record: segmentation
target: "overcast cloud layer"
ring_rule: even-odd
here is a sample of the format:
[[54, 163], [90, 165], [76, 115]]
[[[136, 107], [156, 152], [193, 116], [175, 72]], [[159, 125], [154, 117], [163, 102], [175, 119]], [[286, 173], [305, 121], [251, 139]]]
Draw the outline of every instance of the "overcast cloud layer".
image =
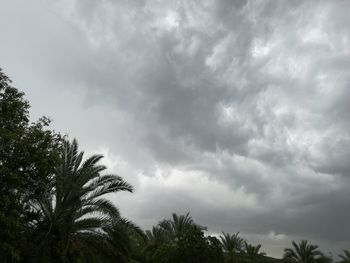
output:
[[271, 255], [280, 256], [291, 240], [306, 238], [337, 254], [341, 249], [350, 248], [350, 73], [350, 1], [219, 1], [73, 0], [43, 1], [0, 0], [0, 66], [13, 80], [16, 87], [24, 91], [31, 103], [33, 119], [45, 114], [54, 120], [53, 127], [78, 139], [82, 148], [90, 153], [102, 152], [110, 170], [121, 175], [136, 187], [135, 195], [121, 194], [114, 198], [124, 214], [146, 229], [173, 212], [184, 213], [189, 211], [197, 222], [208, 227], [214, 233], [238, 231], [252, 243], [262, 242], [264, 250]]

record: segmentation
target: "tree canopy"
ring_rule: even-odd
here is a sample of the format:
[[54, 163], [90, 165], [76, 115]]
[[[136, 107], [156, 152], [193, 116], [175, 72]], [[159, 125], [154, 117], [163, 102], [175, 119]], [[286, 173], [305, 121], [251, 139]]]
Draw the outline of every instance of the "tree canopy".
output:
[[35, 122], [30, 122], [29, 113], [30, 104], [24, 98], [24, 94], [11, 86], [11, 80], [0, 70], [0, 201], [1, 205], [0, 210], [0, 261], [16, 260], [20, 258], [20, 246], [25, 237], [24, 233], [29, 224], [36, 216], [29, 204], [28, 200], [41, 196], [48, 185], [52, 184], [52, 178], [54, 167], [58, 159], [58, 154], [62, 139], [58, 133], [48, 129], [50, 122], [49, 118], [43, 117]]
[[[333, 258], [325, 256], [316, 246], [303, 239], [300, 243], [293, 241], [291, 248], [284, 249], [284, 256], [281, 260], [268, 257], [261, 250], [262, 246], [249, 244], [238, 232], [234, 234], [224, 232], [220, 235], [208, 235], [207, 228], [195, 222], [188, 212], [184, 215], [173, 213], [170, 218], [162, 220], [149, 230], [144, 231], [129, 219], [122, 216], [115, 202], [106, 196], [124, 191], [132, 193], [134, 188], [118, 175], [106, 173], [107, 167], [101, 164], [102, 155], [92, 155], [88, 157], [79, 149], [77, 140], [71, 140], [50, 129], [50, 118], [43, 117], [36, 121], [31, 121], [29, 113], [30, 106], [23, 93], [11, 86], [11, 80], [0, 70], [0, 262], [51, 262], [64, 263], [68, 262], [91, 263], [127, 262], [140, 263], [251, 263], [285, 262], [294, 263], [331, 263]], [[350, 251], [345, 249], [343, 254], [339, 255], [340, 263], [350, 263]]]

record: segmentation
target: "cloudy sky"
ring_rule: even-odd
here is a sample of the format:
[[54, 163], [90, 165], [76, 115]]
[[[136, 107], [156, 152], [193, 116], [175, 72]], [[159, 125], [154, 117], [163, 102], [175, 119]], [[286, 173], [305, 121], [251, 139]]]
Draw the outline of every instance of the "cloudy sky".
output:
[[121, 209], [122, 213], [143, 227], [148, 228], [173, 212], [184, 213], [189, 212], [198, 223], [208, 226], [211, 233], [239, 232], [253, 244], [262, 243], [265, 251], [274, 256], [281, 256], [283, 249], [293, 240], [307, 239], [322, 246], [325, 252], [332, 251], [336, 256], [341, 249], [350, 248], [350, 28], [349, 1], [303, 1], [163, 0], [54, 0], [0, 0], [0, 68], [13, 79], [14, 86], [24, 91], [32, 106], [31, 115], [35, 119], [45, 114], [53, 119], [53, 128], [79, 140], [81, 148], [90, 153], [103, 153], [109, 170], [121, 175], [135, 186], [135, 194], [120, 194], [112, 198]]

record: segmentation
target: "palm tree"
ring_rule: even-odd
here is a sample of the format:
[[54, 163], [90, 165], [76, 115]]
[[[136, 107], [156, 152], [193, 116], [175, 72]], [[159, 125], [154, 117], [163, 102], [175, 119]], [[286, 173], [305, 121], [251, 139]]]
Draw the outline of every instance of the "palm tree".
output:
[[244, 249], [243, 253], [245, 257], [245, 260], [249, 262], [255, 262], [262, 258], [266, 255], [266, 253], [260, 251], [261, 245], [261, 244], [256, 245], [258, 246], [254, 246], [245, 242], [244, 245]]
[[259, 244], [256, 246], [251, 245], [246, 242], [244, 242], [244, 253], [248, 256], [253, 258], [257, 258], [257, 257], [266, 255], [266, 253], [264, 252], [260, 252], [261, 244]]
[[338, 262], [341, 263], [350, 263], [350, 251], [348, 250], [344, 250], [344, 255], [339, 255], [339, 256], [341, 259], [342, 260]]
[[153, 226], [151, 230], [147, 230], [145, 234], [146, 234], [146, 242], [145, 242], [143, 247], [141, 250], [144, 255], [148, 254], [152, 254], [158, 247], [170, 241], [170, 237], [166, 231], [162, 228], [158, 226]]
[[201, 230], [206, 230], [206, 227], [201, 226], [195, 223], [194, 223], [193, 219], [189, 216], [189, 212], [185, 215], [181, 215], [179, 216], [175, 213], [172, 214], [172, 219], [165, 220], [159, 223], [159, 225], [171, 238], [176, 239], [178, 238], [188, 230], [192, 227], [195, 226], [199, 228]]
[[[144, 238], [144, 233], [140, 228], [125, 218], [120, 218], [115, 220], [112, 224], [102, 227], [102, 231], [93, 233], [87, 232], [83, 232], [76, 236], [76, 239], [72, 242], [73, 248], [72, 250], [78, 253], [79, 262], [86, 262], [90, 263], [100, 262], [104, 263], [115, 262], [119, 262], [123, 263], [130, 262], [132, 255], [131, 255], [135, 241], [133, 237]], [[73, 261], [70, 257], [69, 262]]]
[[166, 239], [167, 241], [167, 236], [164, 229], [158, 226], [154, 226], [153, 225], [152, 230], [147, 230], [146, 232], [146, 236], [148, 243], [157, 244], [163, 243]]
[[226, 256], [226, 261], [229, 262], [235, 262], [235, 259], [239, 253], [241, 253], [243, 249], [244, 243], [245, 242], [243, 238], [239, 237], [239, 231], [235, 234], [233, 234], [222, 232], [222, 236], [220, 236], [221, 245], [224, 252]]
[[194, 228], [200, 231], [207, 229], [195, 223], [188, 213], [185, 215], [178, 215], [174, 212], [171, 219], [166, 219], [162, 221], [156, 226], [151, 229], [146, 231], [147, 240], [143, 248], [141, 248], [145, 262], [158, 262], [161, 257], [163, 261], [166, 258], [172, 262], [175, 262], [173, 258], [175, 252], [179, 245], [180, 240], [185, 236], [192, 232]]
[[144, 242], [146, 241], [146, 237], [143, 230], [130, 221], [123, 218], [119, 218], [111, 227], [107, 227], [103, 229], [107, 234], [107, 238], [109, 246], [110, 246], [107, 250], [111, 252], [111, 258], [114, 258], [113, 262], [129, 262], [129, 259], [131, 259], [131, 253], [137, 245], [138, 241], [142, 240]]
[[308, 244], [307, 240], [302, 240], [298, 245], [294, 240], [292, 243], [293, 248], [286, 248], [284, 251], [284, 256], [283, 258], [287, 261], [295, 263], [313, 263], [324, 257], [323, 253], [321, 251], [317, 250], [318, 246], [316, 245]]
[[133, 187], [118, 176], [112, 174], [100, 175], [107, 168], [97, 163], [102, 159], [103, 155], [94, 155], [87, 159], [83, 162], [84, 153], [78, 151], [78, 145], [75, 139], [71, 142], [65, 141], [62, 151], [60, 163], [56, 166], [54, 177], [54, 183], [51, 189], [47, 189], [46, 195], [32, 203], [33, 205], [41, 214], [41, 218], [34, 223], [36, 236], [39, 243], [39, 250], [36, 256], [40, 256], [42, 261], [48, 259], [43, 259], [44, 251], [50, 251], [44, 256], [48, 257], [51, 262], [55, 262], [54, 258], [57, 258], [56, 262], [71, 262], [78, 257], [90, 259], [94, 262], [100, 262], [95, 260], [91, 259], [91, 252], [94, 251], [99, 255], [98, 251], [104, 251], [114, 243], [106, 237], [114, 231], [117, 226], [133, 226], [132, 223], [121, 218], [119, 211], [115, 205], [109, 200], [101, 197], [107, 194], [123, 191], [133, 192]]

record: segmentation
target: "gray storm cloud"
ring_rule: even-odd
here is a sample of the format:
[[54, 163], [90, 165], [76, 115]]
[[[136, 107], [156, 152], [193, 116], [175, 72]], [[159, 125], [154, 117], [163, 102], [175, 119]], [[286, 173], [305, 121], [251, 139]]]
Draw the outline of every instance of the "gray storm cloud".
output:
[[307, 238], [335, 251], [349, 245], [350, 191], [350, 103], [350, 38], [348, 9], [350, 4], [346, 1], [76, 1], [64, 0], [53, 3], [39, 0], [28, 6], [19, 1], [2, 1], [0, 16], [0, 53], [1, 65], [18, 87], [24, 89], [33, 106], [33, 116], [48, 115], [54, 119], [56, 128], [78, 138], [86, 149], [105, 152], [108, 166], [136, 185], [136, 193], [118, 198], [122, 211], [147, 228], [172, 212], [191, 212], [196, 220], [214, 232], [227, 231], [233, 232], [240, 231], [254, 242], [262, 242], [267, 252], [278, 255], [291, 239]]

